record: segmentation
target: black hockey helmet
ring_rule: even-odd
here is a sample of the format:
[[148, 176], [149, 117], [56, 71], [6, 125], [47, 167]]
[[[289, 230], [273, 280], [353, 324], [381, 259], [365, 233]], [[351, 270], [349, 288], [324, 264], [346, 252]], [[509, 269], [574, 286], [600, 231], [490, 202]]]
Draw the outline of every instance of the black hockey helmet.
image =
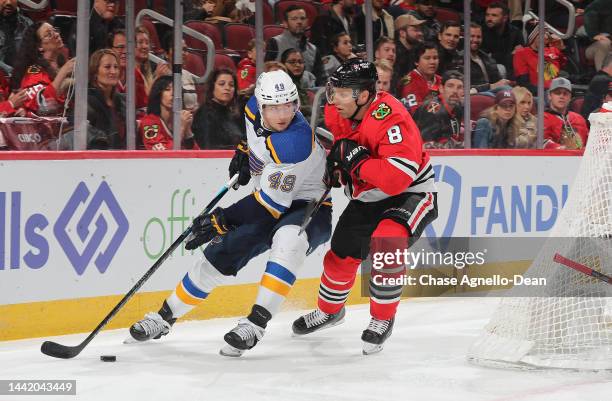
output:
[[375, 89], [378, 78], [376, 67], [373, 63], [357, 58], [353, 58], [344, 62], [329, 78], [328, 83], [331, 86], [339, 88], [350, 88], [360, 90], [368, 90], [371, 94], [375, 94]]

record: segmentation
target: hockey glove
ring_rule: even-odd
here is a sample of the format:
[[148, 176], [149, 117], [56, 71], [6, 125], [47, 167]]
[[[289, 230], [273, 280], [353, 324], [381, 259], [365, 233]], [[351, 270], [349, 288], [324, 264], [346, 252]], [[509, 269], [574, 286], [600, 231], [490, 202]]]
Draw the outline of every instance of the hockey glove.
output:
[[189, 250], [193, 250], [210, 241], [217, 236], [226, 234], [232, 227], [228, 226], [225, 219], [223, 208], [216, 207], [210, 214], [196, 217], [192, 223], [191, 232], [186, 240], [185, 249]]
[[346, 176], [358, 178], [361, 165], [370, 158], [370, 151], [365, 147], [356, 143], [357, 142], [347, 139], [339, 139], [333, 146], [327, 158], [328, 171], [332, 172], [335, 170], [340, 169], [343, 177]]
[[250, 173], [249, 160], [249, 151], [248, 147], [247, 142], [243, 140], [238, 144], [233, 157], [230, 163], [229, 168], [229, 174], [230, 178], [239, 173], [239, 177], [235, 189], [239, 186], [247, 185], [251, 177]]

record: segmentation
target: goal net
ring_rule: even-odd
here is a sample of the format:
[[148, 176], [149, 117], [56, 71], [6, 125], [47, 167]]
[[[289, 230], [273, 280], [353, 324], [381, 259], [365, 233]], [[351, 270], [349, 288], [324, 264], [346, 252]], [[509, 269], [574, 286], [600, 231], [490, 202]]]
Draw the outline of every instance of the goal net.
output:
[[471, 362], [487, 366], [525, 368], [546, 367], [595, 370], [612, 369], [612, 285], [571, 269], [553, 260], [557, 254], [607, 275], [612, 276], [612, 113], [591, 113], [591, 130], [582, 160], [566, 204], [545, 244], [526, 273], [526, 277], [547, 278], [546, 289], [512, 290], [503, 298], [481, 336], [468, 351], [468, 358]]

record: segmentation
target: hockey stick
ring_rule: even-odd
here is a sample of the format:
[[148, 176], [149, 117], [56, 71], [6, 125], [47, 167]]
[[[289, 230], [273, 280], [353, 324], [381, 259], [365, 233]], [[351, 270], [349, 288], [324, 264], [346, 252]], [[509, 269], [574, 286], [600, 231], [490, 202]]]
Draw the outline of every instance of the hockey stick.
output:
[[317, 127], [315, 130], [315, 134], [318, 139], [320, 143], [326, 150], [330, 150], [332, 148], [334, 140], [334, 135], [329, 131], [321, 127]]
[[584, 274], [598, 279], [609, 284], [612, 284], [612, 278], [606, 275], [577, 262], [571, 260], [562, 256], [558, 253], [555, 253], [553, 260], [556, 262], [566, 266], [580, 272]]
[[[77, 356], [108, 323], [154, 273], [181, 243], [187, 238], [191, 231], [191, 224], [172, 244], [140, 279], [111, 311], [88, 336], [83, 342], [76, 346], [66, 346], [50, 341], [45, 341], [41, 347], [41, 352], [47, 355], [58, 358], [69, 359]], [[207, 214], [223, 197], [235, 183], [238, 179], [238, 174], [236, 174], [224, 185], [200, 214], [201, 215]]]

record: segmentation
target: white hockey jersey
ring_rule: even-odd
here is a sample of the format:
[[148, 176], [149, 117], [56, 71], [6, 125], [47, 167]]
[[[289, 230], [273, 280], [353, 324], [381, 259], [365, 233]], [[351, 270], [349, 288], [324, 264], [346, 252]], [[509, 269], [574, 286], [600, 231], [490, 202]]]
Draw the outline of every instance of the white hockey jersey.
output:
[[245, 107], [246, 131], [249, 150], [249, 157], [251, 177], [254, 184], [254, 195], [258, 202], [268, 210], [275, 218], [279, 218], [291, 205], [294, 200], [318, 200], [326, 190], [323, 180], [326, 163], [326, 152], [318, 142], [313, 131], [301, 113], [297, 112], [289, 127], [285, 131], [279, 132], [267, 131], [262, 125], [256, 99], [253, 95]]

